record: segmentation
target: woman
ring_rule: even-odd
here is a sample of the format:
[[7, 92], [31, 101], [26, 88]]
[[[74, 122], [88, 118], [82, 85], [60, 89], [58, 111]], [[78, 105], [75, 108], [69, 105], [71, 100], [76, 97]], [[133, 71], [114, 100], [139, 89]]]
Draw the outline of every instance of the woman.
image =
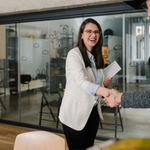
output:
[[96, 107], [98, 99], [98, 94], [105, 97], [109, 95], [109, 90], [102, 85], [107, 86], [111, 83], [112, 79], [104, 79], [102, 70], [104, 65], [104, 62], [102, 56], [102, 46], [103, 42], [102, 31], [100, 25], [93, 19], [89, 18], [82, 23], [79, 31], [77, 47], [76, 47], [69, 51], [66, 61], [66, 86], [64, 95], [60, 109], [59, 118], [62, 123], [65, 136], [70, 150], [75, 150], [84, 149], [93, 145], [95, 139], [99, 124], [99, 116], [97, 111], [97, 107]]

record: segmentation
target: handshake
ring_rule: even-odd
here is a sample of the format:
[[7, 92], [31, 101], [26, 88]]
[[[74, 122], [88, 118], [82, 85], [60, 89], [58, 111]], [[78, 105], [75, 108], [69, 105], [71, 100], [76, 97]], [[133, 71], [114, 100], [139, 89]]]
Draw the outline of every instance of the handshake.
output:
[[97, 91], [96, 90], [96, 95], [100, 95], [104, 97], [104, 101], [106, 102], [107, 106], [111, 107], [115, 107], [119, 105], [120, 105], [121, 101], [121, 98], [123, 93], [118, 91], [114, 89], [108, 89], [103, 87], [99, 87]]

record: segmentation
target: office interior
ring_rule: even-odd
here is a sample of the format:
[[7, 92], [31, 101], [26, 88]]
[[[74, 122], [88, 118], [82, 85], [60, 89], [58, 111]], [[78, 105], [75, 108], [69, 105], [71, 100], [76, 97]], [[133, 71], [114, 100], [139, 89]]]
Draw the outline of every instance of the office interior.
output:
[[[105, 15], [86, 16], [52, 20], [32, 21], [13, 23], [9, 23], [0, 25], [0, 39], [2, 44], [0, 45], [3, 55], [0, 61], [0, 112], [0, 118], [1, 122], [5, 122], [27, 126], [40, 127], [58, 132], [62, 132], [62, 128], [61, 123], [57, 120], [57, 116], [59, 109], [59, 103], [62, 99], [65, 88], [65, 62], [68, 51], [72, 48], [76, 46], [79, 27], [83, 20], [90, 17], [98, 21], [102, 28], [104, 40], [103, 45], [103, 55], [105, 59], [105, 63], [109, 64], [115, 60], [121, 66], [121, 70], [115, 77], [109, 88], [114, 88], [120, 91], [129, 92], [150, 90], [150, 53], [149, 49], [150, 28], [149, 20], [146, 12], [137, 12], [135, 13], [128, 13]], [[117, 138], [134, 137], [150, 137], [150, 125], [149, 117], [150, 109], [137, 109], [129, 108], [125, 109], [120, 106], [112, 111], [108, 108], [103, 112], [104, 116], [104, 120], [100, 124], [97, 137]], [[45, 99], [53, 105], [44, 105]], [[41, 115], [41, 108], [43, 108], [43, 111]], [[49, 106], [53, 111], [49, 110]], [[116, 112], [117, 117], [114, 116]], [[121, 118], [119, 118], [119, 112]]]

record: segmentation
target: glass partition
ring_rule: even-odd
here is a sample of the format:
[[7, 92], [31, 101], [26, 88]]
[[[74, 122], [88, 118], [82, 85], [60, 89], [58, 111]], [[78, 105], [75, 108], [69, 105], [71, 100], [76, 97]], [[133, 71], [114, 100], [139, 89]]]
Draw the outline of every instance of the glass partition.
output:
[[19, 85], [20, 91], [20, 99], [21, 103], [20, 110], [20, 122], [25, 123], [36, 125], [38, 125], [39, 124], [40, 108], [42, 93], [41, 95], [41, 88], [45, 87], [48, 83], [48, 76], [49, 54], [49, 38], [45, 36], [49, 33], [48, 28], [49, 23], [46, 21], [41, 21], [43, 22], [38, 22], [20, 23], [18, 27], [18, 38], [19, 42], [18, 46], [19, 52], [19, 68], [20, 86]]
[[[79, 27], [85, 18], [75, 18], [73, 19], [68, 19], [45, 21], [10, 24], [5, 25], [6, 39], [6, 77], [8, 77], [8, 83], [6, 89], [7, 96], [2, 98], [2, 101], [6, 108], [1, 107], [1, 119], [30, 124], [45, 127], [62, 129], [61, 125], [57, 117], [61, 100], [62, 99], [66, 81], [65, 76], [65, 63], [67, 54], [69, 50], [76, 46]], [[147, 90], [149, 87], [149, 80], [150, 76], [149, 69], [149, 35], [149, 23], [144, 14], [141, 15], [137, 14], [127, 14], [125, 17], [125, 24], [123, 24], [123, 15], [107, 16], [95, 16], [91, 17], [99, 22], [102, 28], [104, 40], [103, 45], [103, 55], [106, 66], [116, 60], [122, 69], [115, 77], [109, 88], [114, 88], [120, 91], [138, 91]], [[149, 109], [145, 110], [141, 109], [124, 109], [120, 106], [116, 108], [111, 109], [104, 104], [103, 110], [104, 120], [100, 122], [99, 130], [97, 134], [99, 136], [114, 137], [123, 138], [127, 136], [134, 136], [145, 135], [150, 136], [148, 132], [149, 128], [149, 123], [148, 119]], [[123, 49], [123, 45], [125, 45], [125, 49]], [[126, 62], [122, 62], [124, 58]], [[123, 69], [126, 72], [123, 74]], [[125, 82], [122, 81], [125, 77]], [[123, 37], [125, 35], [124, 40], [123, 42]], [[125, 31], [123, 28], [125, 25]]]
[[[136, 92], [145, 91], [149, 90], [150, 86], [149, 73], [149, 59], [150, 55], [149, 48], [149, 21], [145, 14], [134, 14], [132, 15], [127, 15], [125, 19], [126, 31], [125, 35], [126, 37], [126, 57], [125, 55], [126, 61], [125, 69], [126, 71], [126, 91], [131, 92]], [[149, 128], [149, 117], [150, 109], [135, 109], [131, 108], [129, 109], [125, 109], [125, 116], [124, 121], [125, 119], [126, 132], [126, 136], [146, 137], [150, 137]]]
[[[18, 64], [18, 47], [17, 28], [17, 24], [6, 24], [8, 25], [3, 25], [3, 33], [5, 33], [6, 34], [2, 36], [2, 33], [1, 36], [2, 40], [3, 38], [3, 42], [1, 43], [5, 44], [5, 45], [2, 50], [3, 52], [4, 50], [5, 56], [4, 60], [5, 64], [4, 66], [5, 70], [4, 74], [5, 76], [5, 82], [4, 86], [5, 90], [5, 94], [0, 98], [2, 106], [1, 113], [2, 119], [14, 121], [19, 121], [19, 108], [20, 104], [18, 96], [14, 96], [19, 93], [18, 86]], [[16, 99], [14, 102], [13, 99]]]

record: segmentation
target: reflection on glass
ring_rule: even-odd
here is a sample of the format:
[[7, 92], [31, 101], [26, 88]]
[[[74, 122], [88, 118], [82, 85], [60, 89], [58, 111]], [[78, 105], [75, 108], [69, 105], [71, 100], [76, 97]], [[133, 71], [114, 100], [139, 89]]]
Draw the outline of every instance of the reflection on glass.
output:
[[[18, 66], [19, 70], [16, 71], [21, 83], [22, 84], [18, 83], [20, 88], [21, 96], [19, 100], [16, 95], [15, 100], [10, 99], [10, 102], [14, 104], [13, 109], [9, 110], [7, 114], [4, 119], [10, 120], [15, 120], [15, 117], [17, 117], [19, 122], [27, 123], [37, 125], [39, 125], [40, 112], [42, 97], [42, 93], [41, 89], [46, 86], [48, 90], [47, 93], [47, 99], [50, 103], [51, 101], [60, 99], [63, 95], [66, 80], [65, 75], [65, 63], [67, 54], [69, 50], [76, 46], [79, 27], [84, 18], [77, 18], [73, 19], [68, 19], [48, 21], [35, 22], [23, 23], [17, 24], [17, 38], [16, 36], [17, 41], [16, 45], [18, 52]], [[108, 29], [111, 29], [113, 34], [107, 34], [107, 36], [104, 36], [104, 47], [107, 47], [107, 51], [103, 54], [107, 57], [106, 62], [110, 63], [115, 60], [122, 66], [122, 17], [117, 17], [112, 19], [112, 16], [108, 17], [92, 17], [95, 19], [101, 24], [103, 32]], [[41, 126], [56, 128], [56, 122], [51, 115], [47, 106], [45, 104], [44, 111], [46, 113], [42, 118], [49, 121], [41, 121]], [[122, 71], [116, 77], [113, 82], [112, 87], [122, 90]], [[114, 136], [113, 132], [108, 134], [104, 133], [105, 136]], [[54, 109], [54, 114], [57, 112], [55, 107]], [[103, 135], [100, 131], [97, 135]], [[61, 128], [61, 124], [59, 124], [58, 128]]]
[[[57, 35], [55, 31], [51, 31], [50, 36], [51, 45], [50, 50], [50, 61], [51, 59], [50, 66], [50, 80], [51, 80], [50, 84], [50, 88], [51, 92], [56, 92], [60, 89], [59, 88], [60, 83], [64, 89], [65, 87], [65, 59], [67, 55], [68, 51], [74, 47], [74, 36], [72, 27], [65, 24], [64, 25], [60, 24], [59, 29], [57, 32]], [[54, 34], [55, 32], [55, 36]]]
[[66, 83], [65, 74], [65, 63], [67, 54], [71, 48], [72, 49], [76, 44], [76, 41], [78, 32], [77, 31], [79, 28], [80, 23], [81, 19], [66, 19], [68, 20], [50, 21], [50, 61], [50, 92], [53, 93], [57, 93], [60, 86], [63, 90], [65, 87], [65, 81]]
[[134, 59], [135, 61], [142, 60], [140, 61], [144, 60], [144, 26], [136, 26], [136, 50], [134, 55], [135, 57]]
[[150, 54], [149, 53], [147, 39], [147, 20], [143, 17], [133, 17], [126, 19], [126, 25], [127, 30], [126, 37], [127, 41], [131, 41], [131, 43], [127, 45], [127, 55], [126, 55], [129, 59], [128, 58], [126, 62], [127, 64], [127, 82], [132, 83], [137, 83], [142, 82], [140, 83], [146, 82], [146, 65]]
[[[123, 61], [122, 57], [123, 53], [122, 42], [122, 16], [116, 16], [114, 19], [114, 16], [107, 16], [103, 17], [100, 16], [96, 17], [92, 17], [99, 22], [102, 28], [103, 41], [103, 51], [107, 46], [107, 50], [106, 54], [108, 54], [103, 57], [105, 57], [107, 61], [106, 66], [111, 63], [115, 60], [122, 68], [123, 66]], [[112, 84], [111, 83], [110, 88], [114, 88], [119, 90], [122, 91], [123, 89], [123, 82], [122, 69], [115, 77]]]
[[[125, 66], [126, 74], [126, 91], [129, 92], [138, 92], [145, 91], [149, 90], [150, 86], [149, 73], [150, 75], [149, 64], [150, 53], [149, 50], [149, 30], [148, 21], [144, 14], [143, 15], [139, 14], [135, 15], [133, 15], [127, 16], [125, 20], [126, 30], [126, 68]], [[126, 131], [126, 135], [124, 136], [130, 137], [128, 136], [143, 137], [150, 137], [150, 135], [147, 131], [149, 130], [149, 109], [126, 109], [126, 114], [125, 118], [126, 122], [125, 121]]]
[[18, 37], [17, 32], [17, 24], [12, 24], [10, 25], [6, 25], [6, 55], [8, 62], [8, 66], [9, 70], [8, 74], [9, 80], [9, 90], [10, 94], [17, 94], [18, 92], [18, 72], [17, 74], [18, 70], [18, 40], [17, 35]]
[[[65, 62], [68, 51], [76, 45], [78, 32], [80, 25], [84, 18], [76, 18], [74, 19], [68, 19], [48, 21], [32, 22], [16, 24], [6, 25], [5, 29], [6, 33], [6, 45], [8, 68], [7, 76], [9, 77], [10, 84], [8, 84], [7, 91], [11, 96], [3, 102], [8, 110], [6, 111], [2, 109], [2, 119], [16, 121], [30, 124], [39, 125], [40, 111], [42, 97], [41, 88], [48, 86], [47, 99], [48, 101], [59, 100], [63, 95], [63, 91], [65, 87]], [[125, 78], [126, 91], [141, 91], [149, 89], [150, 85], [150, 71], [149, 66], [150, 62], [149, 41], [150, 40], [149, 33], [149, 24], [146, 19], [145, 21], [143, 16], [126, 16], [125, 27], [126, 27], [125, 36], [126, 41], [122, 41], [122, 15], [118, 16], [94, 16], [92, 17], [101, 24], [104, 37], [104, 43], [103, 47], [104, 51], [104, 55], [108, 64], [116, 60], [121, 67], [125, 69], [126, 75], [121, 71], [116, 75], [111, 86], [108, 88], [113, 88], [123, 91], [123, 78]], [[119, 125], [117, 133], [119, 139], [129, 135], [138, 136], [138, 134], [134, 128], [139, 119], [138, 125], [142, 125], [143, 119], [140, 115], [140, 110], [131, 111], [127, 109], [125, 119], [130, 120], [123, 124], [126, 129], [126, 135], [120, 129]], [[50, 121], [42, 121], [41, 126], [56, 128], [56, 124], [49, 112], [48, 107], [44, 107], [44, 112], [46, 112], [42, 119], [52, 120]], [[100, 127], [98, 134], [103, 136], [114, 137], [114, 130], [104, 130]], [[112, 114], [104, 113], [105, 121], [109, 120], [113, 124], [114, 119]], [[144, 127], [145, 129], [142, 133], [148, 136], [150, 136], [145, 130], [150, 131], [148, 125], [148, 120], [147, 118]], [[21, 83], [21, 78], [25, 75], [29, 80]], [[125, 42], [126, 52], [124, 57], [122, 43]], [[147, 117], [148, 111], [142, 115]], [[17, 95], [21, 91], [21, 98]], [[123, 66], [123, 59], [125, 57], [125, 63]], [[61, 123], [57, 128], [61, 129]], [[57, 112], [55, 107], [54, 114]], [[143, 23], [138, 21], [142, 19]], [[16, 84], [12, 83], [16, 80]], [[138, 118], [136, 118], [136, 114], [138, 114]], [[121, 113], [124, 111], [121, 108]], [[112, 128], [109, 125], [108, 128]]]

